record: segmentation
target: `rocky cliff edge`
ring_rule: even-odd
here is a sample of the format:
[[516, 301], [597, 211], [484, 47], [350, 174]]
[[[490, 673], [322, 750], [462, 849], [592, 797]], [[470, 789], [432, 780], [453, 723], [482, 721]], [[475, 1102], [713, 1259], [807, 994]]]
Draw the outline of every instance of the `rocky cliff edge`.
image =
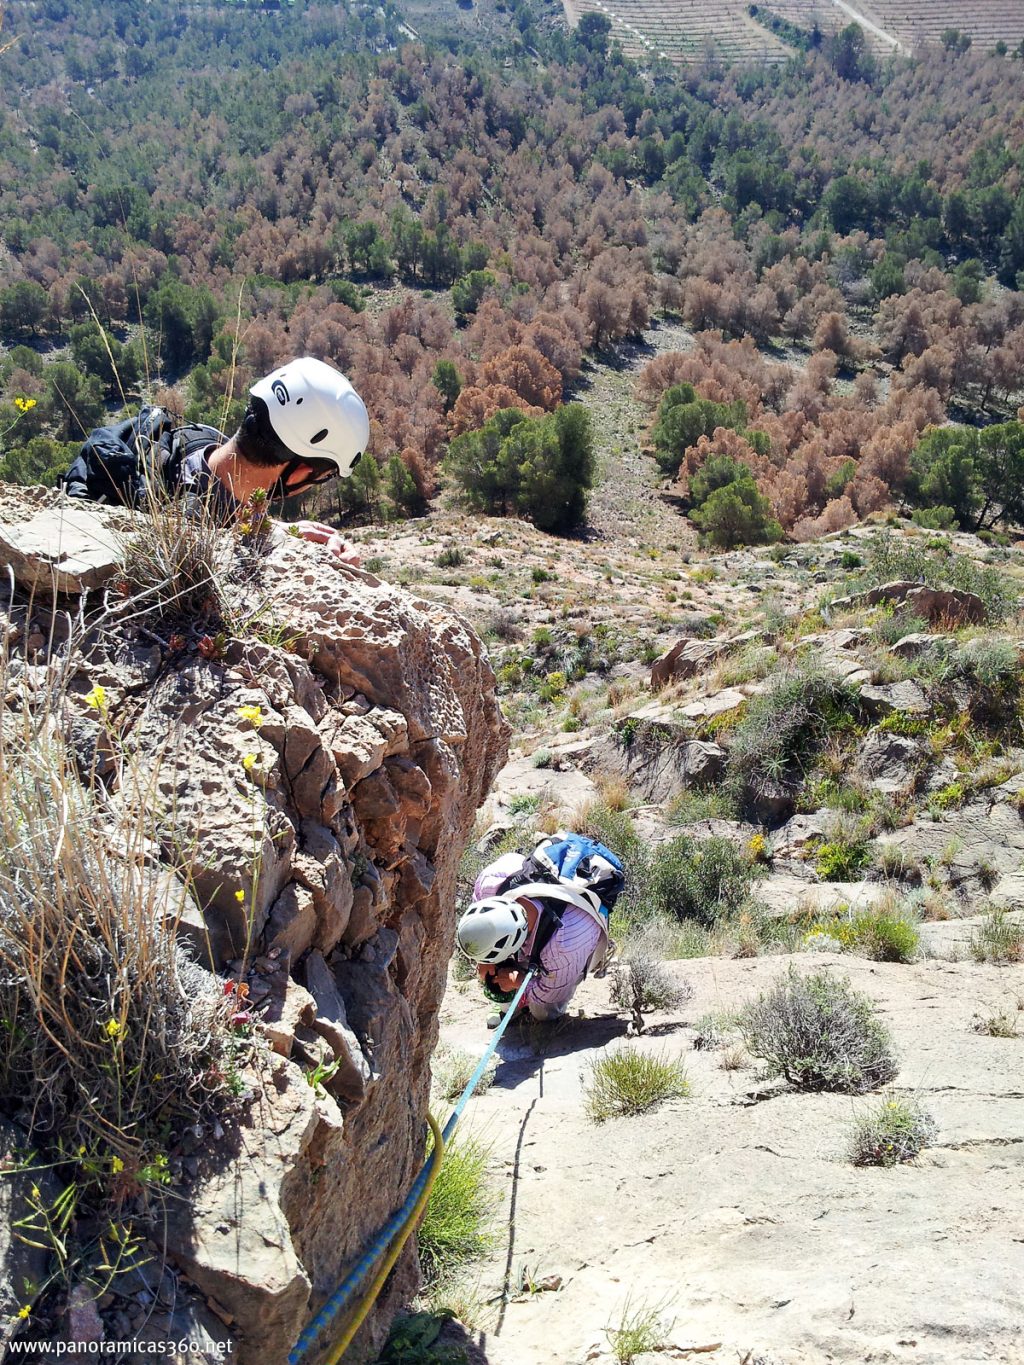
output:
[[[117, 606], [133, 589], [120, 570], [125, 541], [144, 523], [121, 510], [68, 505], [57, 493], [0, 487], [0, 561], [19, 584], [8, 609], [8, 689], [33, 689], [72, 651], [63, 718], [81, 773], [99, 783], [113, 815], [142, 781], [153, 814], [152, 851], [179, 876], [173, 921], [198, 958], [238, 989], [259, 1039], [253, 1059], [252, 1099], [225, 1132], [220, 1151], [181, 1149], [187, 1199], [171, 1201], [165, 1255], [227, 1326], [241, 1364], [284, 1362], [300, 1331], [404, 1195], [423, 1158], [429, 1065], [452, 940], [456, 871], [476, 811], [506, 755], [508, 738], [483, 645], [463, 621], [276, 529], [239, 555], [238, 537], [225, 532], [220, 587], [233, 628], [221, 630]], [[406, 1253], [365, 1339], [378, 1342], [396, 1298], [414, 1287], [415, 1259]], [[160, 1331], [160, 1313], [148, 1312], [145, 1331]], [[119, 1328], [140, 1332], [129, 1309]]]

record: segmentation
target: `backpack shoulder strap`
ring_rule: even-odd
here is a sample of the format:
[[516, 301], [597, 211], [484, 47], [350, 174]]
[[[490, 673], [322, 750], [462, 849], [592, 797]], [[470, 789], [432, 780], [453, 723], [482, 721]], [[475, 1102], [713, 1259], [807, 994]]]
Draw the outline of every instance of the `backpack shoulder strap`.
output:
[[565, 910], [572, 906], [587, 913], [600, 928], [606, 939], [608, 935], [608, 918], [588, 898], [573, 888], [555, 883], [541, 882], [528, 882], [515, 888], [516, 897], [522, 896], [539, 901], [541, 905], [541, 912], [528, 965], [539, 968], [541, 954], [554, 935], [562, 926]]

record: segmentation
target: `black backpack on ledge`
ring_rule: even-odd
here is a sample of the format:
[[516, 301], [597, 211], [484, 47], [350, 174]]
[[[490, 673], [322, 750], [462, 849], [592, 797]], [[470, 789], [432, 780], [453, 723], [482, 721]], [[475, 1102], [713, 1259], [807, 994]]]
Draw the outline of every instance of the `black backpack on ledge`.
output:
[[174, 426], [170, 415], [162, 408], [145, 405], [135, 417], [91, 431], [74, 462], [57, 483], [69, 496], [107, 504], [145, 508], [149, 483], [152, 479], [172, 494], [180, 483], [182, 463], [187, 456], [212, 444], [220, 445], [227, 439], [215, 428], [203, 425]]

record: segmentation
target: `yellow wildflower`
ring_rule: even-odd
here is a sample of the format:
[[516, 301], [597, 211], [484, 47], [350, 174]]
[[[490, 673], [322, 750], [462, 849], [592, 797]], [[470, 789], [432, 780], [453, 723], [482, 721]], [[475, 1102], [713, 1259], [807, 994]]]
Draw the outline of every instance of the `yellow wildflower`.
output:
[[242, 758], [242, 766], [247, 773], [251, 773], [256, 765], [258, 760], [256, 754], [248, 753]]
[[87, 705], [91, 708], [102, 711], [104, 709], [106, 701], [106, 694], [105, 690], [101, 685], [97, 684], [86, 695], [85, 700]]
[[105, 1031], [109, 1039], [115, 1039], [121, 1036], [122, 1030], [122, 1026], [118, 1020], [112, 1018], [105, 1024]]
[[26, 413], [32, 409], [37, 405], [37, 400], [31, 398], [27, 398], [19, 396], [14, 399], [14, 405], [22, 414]]
[[245, 898], [245, 894], [244, 890], [240, 888], [235, 893], [235, 899], [239, 904], [244, 903]]
[[31, 1312], [31, 1305], [21, 1305], [17, 1315], [19, 1319], [24, 1320], [30, 1316]]
[[240, 718], [251, 723], [254, 727], [258, 727], [263, 721], [263, 713], [258, 705], [247, 704], [242, 706], [237, 709], [237, 713]]
[[33, 1184], [31, 1188], [31, 1197], [37, 1200], [40, 1198], [40, 1191], [37, 1185]]
[[113, 1174], [120, 1174], [124, 1169], [124, 1163], [122, 1159], [116, 1156], [112, 1157], [112, 1170]]

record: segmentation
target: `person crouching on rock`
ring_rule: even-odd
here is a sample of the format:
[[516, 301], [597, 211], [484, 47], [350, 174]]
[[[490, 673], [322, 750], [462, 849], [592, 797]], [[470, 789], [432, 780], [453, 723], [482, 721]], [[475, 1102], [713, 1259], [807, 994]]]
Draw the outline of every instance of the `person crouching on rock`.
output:
[[[538, 1020], [554, 1020], [564, 1015], [576, 989], [591, 969], [601, 971], [609, 944], [607, 912], [596, 892], [562, 884], [532, 881], [495, 893], [490, 889], [508, 878], [501, 858], [477, 878], [473, 900], [457, 926], [457, 943], [463, 954], [476, 964], [487, 997], [500, 1007], [509, 1005], [531, 966], [536, 974], [524, 993], [519, 1008]], [[488, 1019], [488, 1027], [496, 1027], [501, 1017], [500, 1011]], [[523, 863], [521, 856], [512, 853], [505, 858]]]
[[[91, 432], [73, 464], [59, 482], [69, 497], [144, 509], [153, 493], [169, 494], [205, 508], [225, 523], [241, 515], [253, 494], [261, 491], [269, 499], [295, 496], [336, 477], [349, 477], [365, 452], [371, 434], [365, 404], [346, 377], [321, 360], [303, 356], [289, 362], [254, 384], [239, 428], [230, 438], [209, 425], [174, 426], [167, 411], [145, 406], [135, 418]], [[294, 524], [299, 536], [322, 545], [356, 566], [360, 560], [331, 526], [302, 519]]]

